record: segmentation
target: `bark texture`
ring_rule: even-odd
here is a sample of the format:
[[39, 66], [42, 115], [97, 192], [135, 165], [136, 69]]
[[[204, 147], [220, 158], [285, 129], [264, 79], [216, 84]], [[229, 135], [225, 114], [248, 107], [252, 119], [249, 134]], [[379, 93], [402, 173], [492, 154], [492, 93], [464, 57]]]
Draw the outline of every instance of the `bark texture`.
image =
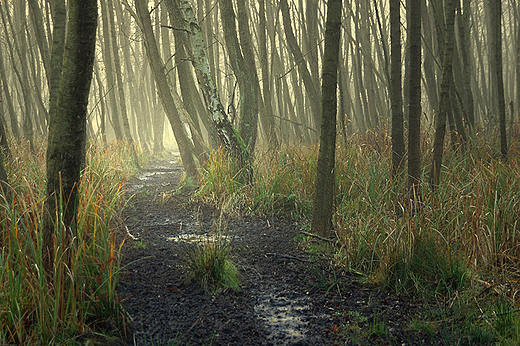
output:
[[409, 16], [409, 22], [407, 30], [407, 35], [409, 42], [409, 71], [408, 75], [409, 79], [408, 88], [409, 102], [408, 106], [409, 124], [408, 149], [408, 184], [410, 188], [411, 199], [415, 201], [420, 198], [421, 164], [420, 148], [421, 126], [421, 25], [421, 1], [413, 0], [407, 0], [407, 9]]
[[329, 0], [327, 7], [327, 18], [325, 36], [325, 47], [323, 59], [322, 74], [322, 109], [319, 156], [318, 159], [312, 225], [312, 231], [325, 237], [329, 237], [333, 227], [333, 208], [335, 184], [335, 157], [336, 135], [337, 95], [337, 72], [339, 56], [342, 4], [342, 0]]
[[47, 155], [47, 198], [45, 204], [46, 213], [43, 232], [43, 246], [44, 264], [49, 274], [52, 273], [54, 247], [59, 245], [65, 247], [70, 244], [56, 244], [53, 235], [57, 227], [65, 226], [63, 231], [69, 234], [68, 241], [72, 241], [76, 229], [77, 215], [78, 191], [81, 172], [84, 167], [85, 157], [87, 107], [94, 62], [97, 21], [97, 0], [92, 0], [70, 1], [67, 34], [59, 92], [55, 112], [50, 118]]

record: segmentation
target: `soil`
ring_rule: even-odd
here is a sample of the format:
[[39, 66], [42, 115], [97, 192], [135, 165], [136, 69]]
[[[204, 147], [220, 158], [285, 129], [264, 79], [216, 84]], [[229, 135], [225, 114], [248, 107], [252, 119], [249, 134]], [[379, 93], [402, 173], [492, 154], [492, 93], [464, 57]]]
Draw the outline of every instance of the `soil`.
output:
[[[177, 158], [170, 160], [153, 162], [134, 179], [127, 184], [127, 193], [131, 197], [123, 211], [126, 239], [122, 251], [123, 272], [119, 288], [119, 295], [132, 320], [133, 333], [127, 345], [341, 345], [368, 344], [382, 345], [441, 344], [438, 334], [430, 335], [410, 327], [412, 318], [419, 318], [421, 307], [419, 302], [409, 297], [401, 297], [381, 289], [362, 284], [359, 276], [344, 274], [331, 269], [326, 258], [310, 254], [296, 239], [301, 230], [297, 222], [285, 219], [222, 215], [216, 208], [191, 202], [192, 189], [181, 189], [179, 184], [183, 171]], [[183, 252], [202, 236], [209, 236], [218, 228], [231, 239], [232, 256], [239, 269], [241, 290], [237, 291], [228, 290], [214, 294], [207, 292], [195, 283], [187, 281]]]

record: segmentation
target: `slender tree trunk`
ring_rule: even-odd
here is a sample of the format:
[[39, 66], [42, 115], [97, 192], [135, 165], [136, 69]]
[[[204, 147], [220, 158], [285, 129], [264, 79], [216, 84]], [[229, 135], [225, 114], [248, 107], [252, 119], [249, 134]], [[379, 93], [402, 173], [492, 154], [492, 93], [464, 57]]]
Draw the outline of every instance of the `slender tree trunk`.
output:
[[[174, 28], [173, 32], [174, 36], [176, 50], [175, 59], [182, 96], [187, 112], [196, 119], [197, 112], [208, 133], [209, 139], [210, 147], [215, 147], [218, 140], [218, 136], [200, 96], [189, 63], [189, 57], [187, 51], [190, 51], [190, 42], [185, 31], [186, 29], [182, 12], [178, 6], [174, 2], [174, 0], [167, 0], [165, 1], [170, 17], [170, 21]], [[202, 132], [199, 125], [195, 125], [201, 137], [202, 137]], [[206, 160], [202, 158], [202, 163]]]
[[408, 184], [410, 188], [410, 197], [412, 201], [419, 201], [421, 194], [420, 188], [421, 178], [421, 157], [420, 153], [421, 121], [421, 23], [421, 2], [414, 0], [407, 0], [407, 9], [410, 20], [407, 29], [407, 34], [409, 42], [409, 89], [407, 90], [409, 97], [408, 111], [409, 117], [408, 154]]
[[[245, 142], [246, 146], [250, 152], [254, 151], [257, 134], [258, 120], [258, 95], [255, 87], [253, 74], [256, 74], [256, 68], [254, 68], [254, 59], [253, 66], [247, 66], [237, 37], [236, 18], [231, 0], [219, 0], [221, 17], [228, 55], [230, 64], [237, 79], [240, 91], [240, 120], [238, 128], [240, 135]], [[248, 53], [252, 54], [251, 49]]]
[[517, 116], [517, 120], [520, 120], [520, 25], [517, 25], [516, 40], [516, 104]]
[[[3, 114], [0, 114], [0, 203], [5, 201], [8, 206], [12, 201], [12, 197], [11, 188], [9, 185], [8, 179], [4, 164], [6, 158], [11, 157], [11, 154], [7, 140], [7, 133], [4, 125]], [[2, 241], [0, 238], [0, 245], [2, 245]]]
[[392, 173], [394, 178], [398, 176], [402, 169], [405, 152], [403, 118], [402, 93], [401, 41], [400, 0], [390, 0], [390, 15], [391, 37], [391, 79], [390, 88], [392, 119]]
[[100, 4], [101, 9], [103, 40], [103, 47], [102, 52], [107, 82], [108, 96], [111, 122], [114, 133], [117, 140], [123, 140], [123, 133], [121, 127], [121, 121], [119, 113], [119, 109], [116, 97], [116, 92], [115, 88], [117, 88], [113, 65], [114, 61], [112, 54], [110, 35], [110, 23], [107, 0], [102, 0]]
[[228, 152], [241, 163], [241, 167], [246, 175], [246, 179], [251, 183], [253, 178], [252, 161], [245, 143], [229, 121], [226, 114], [217, 91], [216, 85], [210, 73], [209, 62], [205, 51], [205, 47], [200, 26], [196, 20], [189, 0], [177, 0], [181, 9], [185, 20], [189, 29], [189, 36], [191, 41], [190, 54], [197, 78], [200, 87], [209, 112], [211, 115], [220, 140]]
[[140, 167], [135, 144], [131, 134], [129, 121], [128, 117], [127, 106], [122, 77], [122, 72], [118, 44], [116, 36], [114, 9], [113, 0], [107, 0], [107, 6], [108, 14], [107, 18], [109, 23], [109, 32], [105, 32], [105, 40], [111, 39], [112, 44], [111, 45], [113, 53], [116, 82], [117, 90], [119, 98], [119, 102], [121, 113], [121, 118], [123, 126], [123, 134], [130, 147], [131, 152], [134, 163], [137, 167]]
[[502, 9], [501, 0], [489, 0], [491, 8], [491, 25], [493, 29], [493, 38], [491, 46], [492, 52], [494, 56], [495, 67], [494, 68], [495, 76], [494, 80], [496, 81], [496, 91], [498, 107], [499, 124], [500, 132], [500, 149], [503, 160], [507, 157], [508, 151], [506, 125], [506, 111], [504, 91], [502, 52], [502, 32], [501, 28], [502, 18]]
[[317, 87], [313, 81], [305, 60], [292, 28], [289, 8], [287, 0], [280, 0], [280, 6], [283, 17], [283, 22], [286, 40], [294, 60], [298, 67], [299, 72], [304, 84], [306, 90], [309, 97], [309, 101], [313, 119], [316, 127], [318, 127], [321, 122], [320, 116], [321, 112], [320, 106], [321, 98]]
[[28, 0], [29, 9], [31, 18], [33, 22], [36, 35], [37, 41], [38, 46], [45, 70], [48, 83], [50, 82], [50, 55], [47, 38], [46, 38], [42, 15], [40, 7], [37, 0]]
[[188, 137], [184, 126], [177, 111], [177, 106], [172, 94], [172, 90], [169, 85], [165, 73], [165, 66], [160, 56], [152, 30], [151, 22], [147, 6], [147, 0], [135, 0], [136, 9], [139, 20], [138, 22], [145, 37], [145, 46], [149, 64], [155, 79], [157, 89], [165, 112], [166, 112], [176, 139], [185, 171], [188, 176], [194, 178], [198, 178], [198, 171], [196, 167], [191, 149], [192, 145]]
[[275, 127], [274, 116], [274, 112], [272, 102], [271, 88], [269, 74], [269, 63], [267, 51], [267, 43], [266, 30], [267, 32], [266, 15], [265, 0], [259, 0], [259, 24], [258, 33], [259, 59], [262, 76], [262, 87], [264, 104], [266, 116], [265, 115], [266, 121], [263, 125], [269, 142], [272, 147], [278, 147], [278, 138]]
[[3, 88], [4, 96], [5, 101], [6, 99], [7, 107], [7, 111], [9, 112], [9, 116], [11, 128], [12, 133], [16, 139], [20, 138], [20, 134], [19, 125], [17, 121], [17, 116], [15, 112], [13, 102], [11, 96], [9, 85], [6, 74], [5, 73], [5, 69], [3, 59], [3, 55], [1, 45], [0, 46], [0, 76]]
[[439, 184], [444, 148], [444, 140], [446, 129], [446, 116], [450, 99], [450, 90], [452, 86], [453, 74], [452, 69], [454, 44], [455, 38], [454, 26], [455, 12], [455, 7], [454, 0], [446, 0], [445, 9], [446, 26], [445, 35], [445, 40], [443, 56], [442, 75], [440, 90], [440, 98], [437, 117], [433, 153], [433, 159], [430, 174], [430, 184], [433, 191]]
[[[54, 3], [52, 19], [53, 19], [53, 31], [50, 63], [51, 72], [50, 70], [49, 85], [50, 94], [49, 105], [49, 119], [55, 112], [55, 108], [59, 91], [65, 42], [66, 18], [66, 11], [65, 0], [55, 0]], [[48, 122], [53, 121], [50, 118]]]
[[[459, 11], [459, 25], [460, 47], [462, 60], [463, 70], [464, 98], [465, 117], [471, 132], [475, 125], [475, 117], [473, 93], [471, 85], [471, 81], [472, 71], [471, 66], [472, 62], [470, 59], [471, 52], [470, 41], [470, 0], [457, 0]], [[460, 6], [460, 1], [463, 1], [463, 7]]]
[[312, 226], [312, 231], [326, 237], [330, 237], [333, 226], [333, 213], [335, 182], [335, 157], [336, 135], [337, 95], [337, 74], [339, 55], [339, 49], [341, 40], [340, 31], [341, 24], [342, 4], [342, 0], [329, 0], [327, 4], [327, 18], [325, 36], [325, 49], [323, 58], [322, 75], [322, 112], [319, 155], [318, 159]]
[[[50, 118], [47, 157], [47, 198], [44, 206], [46, 210], [43, 233], [43, 247], [44, 265], [48, 275], [52, 276], [55, 246], [68, 247], [74, 238], [77, 224], [77, 207], [79, 196], [78, 192], [81, 172], [85, 165], [86, 142], [86, 128], [87, 108], [94, 61], [97, 23], [97, 0], [92, 0], [70, 1], [67, 35], [58, 100], [54, 114]], [[65, 226], [64, 232], [69, 235], [65, 244], [57, 244], [54, 238], [54, 230], [61, 225]]]

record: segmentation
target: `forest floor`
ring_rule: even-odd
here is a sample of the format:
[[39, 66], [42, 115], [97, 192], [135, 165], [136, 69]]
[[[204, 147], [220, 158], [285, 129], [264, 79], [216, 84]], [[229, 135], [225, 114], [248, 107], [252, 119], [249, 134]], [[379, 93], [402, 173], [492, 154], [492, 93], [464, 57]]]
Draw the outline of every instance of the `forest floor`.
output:
[[[443, 344], [443, 338], [437, 333], [432, 334], [411, 326], [421, 319], [423, 305], [414, 298], [396, 295], [380, 288], [361, 283], [361, 276], [340, 274], [332, 269], [324, 257], [308, 252], [308, 246], [301, 241], [301, 227], [293, 220], [242, 216], [223, 216], [212, 207], [195, 203], [190, 199], [193, 189], [181, 189], [182, 167], [176, 158], [150, 163], [138, 176], [127, 183], [126, 189], [130, 199], [123, 211], [123, 229], [128, 235], [122, 250], [122, 274], [118, 294], [132, 319], [133, 333], [127, 345], [355, 345], [359, 344], [402, 345]], [[239, 269], [242, 287], [237, 293], [230, 290], [213, 294], [186, 280], [183, 254], [192, 242], [213, 232], [216, 226], [231, 240], [232, 256]]]

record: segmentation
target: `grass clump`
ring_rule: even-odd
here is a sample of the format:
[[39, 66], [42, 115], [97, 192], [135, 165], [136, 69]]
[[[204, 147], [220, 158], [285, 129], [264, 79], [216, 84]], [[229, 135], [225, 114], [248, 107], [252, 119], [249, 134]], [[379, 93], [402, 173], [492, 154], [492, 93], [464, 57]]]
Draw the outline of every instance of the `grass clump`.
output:
[[238, 270], [231, 258], [229, 244], [221, 239], [216, 239], [213, 241], [209, 240], [202, 243], [193, 244], [189, 249], [185, 251], [185, 257], [188, 279], [193, 280], [208, 292], [215, 294], [221, 291], [225, 291], [229, 289], [236, 291], [240, 289], [239, 285]]
[[203, 288], [208, 293], [215, 294], [229, 290], [237, 291], [240, 290], [240, 282], [238, 269], [233, 260], [231, 254], [231, 241], [222, 232], [222, 225], [220, 223], [214, 227], [215, 231], [208, 235], [196, 239], [195, 242], [186, 244], [183, 252], [185, 263], [186, 275], [187, 281], [194, 281]]
[[8, 179], [12, 187], [13, 199], [11, 203], [2, 203], [0, 207], [0, 344], [54, 344], [64, 342], [71, 344], [114, 343], [123, 338], [126, 329], [124, 312], [115, 291], [118, 282], [120, 245], [116, 240], [115, 229], [111, 228], [111, 224], [122, 202], [122, 185], [125, 178], [134, 169], [126, 164], [127, 148], [120, 144], [111, 145], [102, 149], [96, 145], [90, 145], [87, 154], [86, 165], [81, 178], [77, 232], [73, 235], [61, 225], [56, 225], [55, 235], [57, 244], [65, 244], [64, 239], [72, 239], [72, 246], [56, 246], [54, 270], [49, 276], [43, 269], [42, 242], [43, 207], [45, 196], [45, 143], [38, 138], [37, 151], [32, 155], [25, 141], [11, 142], [12, 156], [7, 162]]

